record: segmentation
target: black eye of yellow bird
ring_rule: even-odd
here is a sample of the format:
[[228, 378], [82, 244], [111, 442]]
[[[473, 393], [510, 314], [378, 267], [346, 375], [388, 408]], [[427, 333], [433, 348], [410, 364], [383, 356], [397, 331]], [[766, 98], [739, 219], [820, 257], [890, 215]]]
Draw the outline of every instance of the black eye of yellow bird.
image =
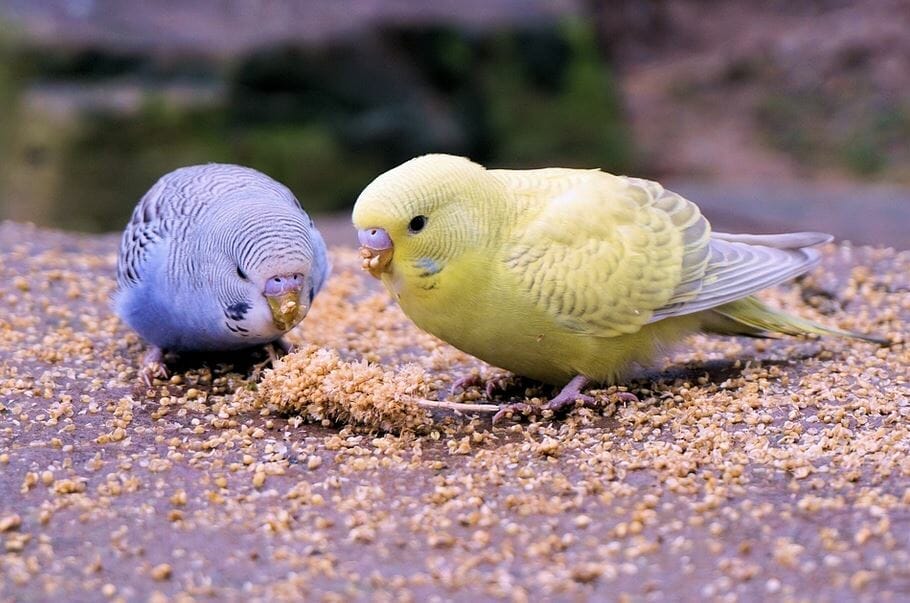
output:
[[422, 215], [418, 215], [411, 219], [408, 226], [409, 232], [415, 234], [421, 231], [425, 226], [427, 221], [427, 217]]

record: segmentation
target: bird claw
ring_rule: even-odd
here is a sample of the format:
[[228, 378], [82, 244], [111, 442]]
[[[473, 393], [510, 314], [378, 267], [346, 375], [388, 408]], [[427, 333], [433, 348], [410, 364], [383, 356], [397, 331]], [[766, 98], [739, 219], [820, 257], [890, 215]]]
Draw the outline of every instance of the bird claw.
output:
[[555, 415], [575, 406], [578, 401], [582, 402], [582, 406], [588, 408], [595, 408], [599, 405], [594, 397], [582, 393], [566, 394], [561, 393], [545, 404], [541, 405], [532, 405], [524, 402], [502, 405], [492, 419], [492, 424], [495, 425], [505, 417], [517, 418], [516, 413], [521, 416], [534, 417], [542, 415], [544, 411], [549, 410]]
[[144, 360], [144, 366], [140, 371], [139, 375], [145, 385], [150, 388], [153, 387], [153, 382], [155, 378], [162, 379], [168, 379], [169, 375], [167, 368], [164, 362], [164, 354], [162, 350], [156, 347], [149, 351]]
[[511, 375], [495, 377], [484, 381], [478, 374], [470, 374], [456, 380], [452, 386], [452, 391], [454, 392], [460, 389], [464, 391], [472, 387], [484, 386], [484, 390], [487, 398], [491, 400], [497, 390], [502, 391], [506, 389], [513, 384], [514, 379]]
[[614, 398], [618, 399], [619, 402], [623, 402], [636, 403], [641, 402], [637, 395], [631, 392], [623, 391], [613, 393], [615, 394], [610, 395]]
[[594, 408], [598, 406], [596, 399], [592, 396], [578, 392], [562, 392], [547, 402], [542, 408], [557, 413], [561, 412], [568, 408], [573, 407], [580, 401], [583, 407], [588, 408]]
[[452, 387], [452, 391], [462, 390], [466, 390], [471, 387], [478, 386], [483, 382], [479, 375], [475, 374], [469, 374], [454, 380]]
[[268, 367], [274, 367], [276, 361], [289, 353], [293, 350], [293, 346], [282, 339], [279, 339], [264, 346], [267, 355], [266, 359], [252, 365], [250, 373], [250, 380], [254, 382], [258, 382], [263, 371]]
[[[525, 403], [517, 403], [502, 406], [494, 416], [492, 421], [495, 426], [502, 418], [509, 416], [514, 417], [515, 413], [519, 412], [524, 416], [537, 416], [546, 411], [550, 411], [555, 414], [573, 408], [580, 402], [583, 407], [594, 409], [602, 406], [595, 397], [585, 394], [580, 391], [589, 384], [589, 379], [579, 374], [565, 385], [559, 393], [545, 404], [540, 406], [535, 406]], [[638, 396], [630, 392], [618, 392], [610, 396], [624, 402], [639, 402]]]
[[496, 425], [505, 418], [517, 418], [516, 413], [522, 416], [536, 416], [540, 411], [540, 407], [535, 406], [524, 402], [513, 403], [500, 406], [498, 411], [492, 418], [492, 425]]
[[287, 341], [283, 338], [280, 338], [271, 344], [273, 351], [276, 355], [277, 358], [283, 357], [283, 356], [293, 352], [295, 350], [295, 346]]
[[[578, 393], [570, 395], [564, 395], [561, 393], [549, 401], [543, 408], [557, 413], [569, 408], [573, 407], [580, 401], [583, 408], [596, 409], [602, 407], [603, 403], [598, 401], [595, 397], [589, 395]], [[624, 391], [611, 394], [610, 397], [621, 402], [639, 402], [639, 398], [633, 393]]]

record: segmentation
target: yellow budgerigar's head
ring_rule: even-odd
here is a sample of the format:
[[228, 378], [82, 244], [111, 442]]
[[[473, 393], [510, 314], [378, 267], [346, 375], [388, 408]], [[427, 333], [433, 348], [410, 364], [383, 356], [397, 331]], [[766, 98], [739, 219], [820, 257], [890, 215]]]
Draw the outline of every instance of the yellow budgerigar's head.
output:
[[463, 157], [440, 154], [433, 154], [415, 158], [379, 176], [365, 188], [356, 201], [352, 217], [358, 235], [365, 267], [375, 278], [393, 272], [406, 279], [437, 274], [458, 257], [489, 240], [490, 217], [501, 200], [502, 190], [500, 184], [481, 166]]

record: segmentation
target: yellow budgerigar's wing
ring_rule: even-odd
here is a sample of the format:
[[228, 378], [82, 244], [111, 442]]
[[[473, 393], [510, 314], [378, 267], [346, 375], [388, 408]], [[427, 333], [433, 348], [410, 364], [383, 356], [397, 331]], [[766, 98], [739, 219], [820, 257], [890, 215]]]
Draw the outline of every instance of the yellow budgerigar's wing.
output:
[[529, 297], [561, 326], [578, 332], [607, 337], [635, 332], [649, 322], [718, 308], [806, 272], [818, 263], [820, 255], [811, 247], [831, 240], [830, 234], [805, 232], [770, 235], [713, 234], [707, 221], [693, 203], [651, 181], [593, 172], [552, 198], [507, 251], [505, 264]]
[[661, 308], [687, 303], [698, 296], [709, 256], [710, 226], [694, 204], [650, 181], [619, 177], [599, 172], [588, 172], [588, 176], [548, 201], [546, 206], [507, 249], [504, 259], [509, 272], [536, 306], [554, 318], [563, 328], [599, 336], [614, 336], [635, 332], [650, 321]]

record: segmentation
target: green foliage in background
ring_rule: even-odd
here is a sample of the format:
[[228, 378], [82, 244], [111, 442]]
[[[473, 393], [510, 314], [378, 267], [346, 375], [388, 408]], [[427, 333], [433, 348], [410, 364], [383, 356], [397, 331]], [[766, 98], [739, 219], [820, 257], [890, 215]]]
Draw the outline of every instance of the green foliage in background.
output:
[[907, 142], [910, 138], [910, 103], [896, 99], [872, 103], [854, 103], [859, 108], [854, 114], [845, 116], [838, 112], [838, 99], [831, 99], [817, 91], [809, 90], [796, 94], [776, 94], [763, 99], [757, 107], [756, 116], [770, 145], [791, 155], [807, 166], [840, 165], [856, 176], [869, 177], [879, 174], [888, 168], [891, 163], [898, 163], [902, 154], [907, 157]]
[[[223, 120], [218, 113], [205, 110], [189, 110], [174, 108], [156, 98], [148, 98], [134, 116], [100, 113], [86, 116], [68, 143], [61, 168], [67, 187], [66, 202], [55, 204], [51, 220], [58, 224], [68, 221], [67, 226], [87, 230], [121, 228], [128, 218], [130, 208], [160, 176], [178, 166], [204, 162], [220, 162], [229, 160], [227, 148], [219, 134], [223, 129]], [[80, 207], [79, 212], [73, 212], [71, 207]]]
[[15, 60], [15, 53], [10, 36], [5, 30], [2, 23], [0, 23], [0, 167], [8, 162], [8, 155], [13, 127], [16, 121], [15, 114], [19, 89], [20, 78]]
[[583, 167], [601, 167], [616, 172], [628, 171], [632, 162], [632, 145], [624, 120], [615, 82], [599, 55], [591, 29], [572, 22], [557, 32], [539, 32], [537, 39], [523, 39], [529, 36], [504, 36], [497, 40], [496, 50], [483, 84], [489, 104], [495, 160], [506, 165], [545, 166], [556, 164]]
[[[230, 123], [224, 109], [179, 110], [156, 99], [144, 104], [138, 115], [128, 116], [96, 115], [89, 118], [69, 145], [64, 167], [68, 193], [66, 204], [59, 204], [51, 217], [52, 222], [86, 230], [101, 230], [122, 227], [132, 206], [161, 175], [179, 166], [210, 162], [231, 162], [254, 167], [291, 187], [308, 209], [324, 210], [351, 202], [360, 189], [376, 172], [377, 166], [366, 162], [347, 164], [348, 159], [332, 137], [319, 125], [235, 125]], [[73, 205], [81, 209], [74, 215]]]
[[[82, 111], [62, 125], [58, 117], [31, 111], [27, 126], [11, 137], [18, 142], [12, 163], [19, 177], [15, 195], [36, 198], [36, 219], [59, 226], [89, 230], [121, 229], [137, 199], [164, 173], [183, 165], [216, 161], [250, 165], [288, 185], [311, 212], [348, 209], [361, 189], [376, 175], [413, 156], [430, 152], [462, 153], [482, 162], [503, 167], [574, 165], [627, 171], [633, 158], [614, 81], [597, 48], [591, 28], [579, 22], [497, 32], [475, 32], [442, 27], [401, 27], [313, 48], [286, 46], [264, 49], [226, 64], [188, 59], [185, 63], [85, 49], [73, 53], [29, 51], [34, 80], [94, 86], [126, 83], [146, 92], [140, 107]], [[221, 90], [211, 101], [175, 103], [157, 89], [175, 81]]]

